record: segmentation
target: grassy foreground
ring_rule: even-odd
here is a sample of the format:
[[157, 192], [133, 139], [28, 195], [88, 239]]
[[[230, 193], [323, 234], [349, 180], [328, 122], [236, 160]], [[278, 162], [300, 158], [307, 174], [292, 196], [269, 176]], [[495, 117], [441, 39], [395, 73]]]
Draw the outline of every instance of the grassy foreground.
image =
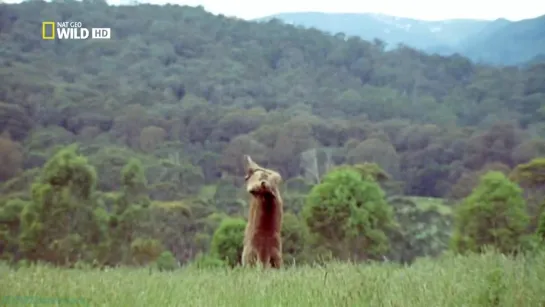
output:
[[500, 255], [486, 254], [463, 257], [448, 256], [437, 260], [423, 260], [409, 267], [386, 264], [369, 265], [331, 264], [325, 267], [311, 267], [289, 268], [279, 271], [209, 269], [203, 270], [189, 268], [170, 273], [150, 272], [144, 269], [116, 269], [108, 271], [88, 270], [69, 270], [38, 266], [11, 271], [7, 266], [0, 267], [0, 306], [36, 306], [55, 305], [52, 300], [56, 299], [56, 306], [140, 306], [144, 307], [159, 306], [238, 306], [242, 307], [289, 306], [299, 307], [310, 306], [373, 306], [427, 307], [450, 306], [454, 307], [467, 306], [545, 306], [545, 255], [511, 259]]

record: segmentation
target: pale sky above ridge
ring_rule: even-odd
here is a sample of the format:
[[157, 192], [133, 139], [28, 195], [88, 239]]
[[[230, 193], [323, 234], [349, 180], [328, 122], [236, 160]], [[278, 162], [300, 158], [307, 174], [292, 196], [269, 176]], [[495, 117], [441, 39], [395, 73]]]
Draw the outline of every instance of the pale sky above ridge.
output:
[[[202, 5], [206, 10], [215, 14], [223, 14], [229, 16], [234, 16], [245, 19], [251, 19], [284, 12], [311, 12], [350, 13], [376, 13], [425, 20], [466, 19], [475, 19], [494, 20], [500, 18], [505, 18], [512, 21], [516, 21], [545, 15], [545, 1], [533, 0], [504, 1], [484, 0], [457, 0], [451, 1], [413, 0], [391, 0], [369, 1], [341, 0], [328, 1], [302, 0], [280, 0], [266, 1], [244, 0], [139, 0], [143, 3], [164, 4], [168, 3], [193, 6]], [[130, 0], [106, 0], [112, 4], [126, 3]], [[17, 0], [4, 0], [4, 2], [10, 3], [21, 2]]]
[[[141, 0], [141, 2], [147, 2], [159, 4], [169, 3], [194, 6], [201, 5], [207, 10], [215, 14], [221, 13], [228, 16], [234, 16], [245, 19], [251, 19], [284, 12], [306, 12], [310, 11], [319, 12], [352, 13], [375, 13], [426, 20], [459, 19], [477, 19], [494, 20], [498, 18], [504, 18], [514, 21], [537, 17], [545, 14], [545, 1], [531, 0], [505, 1], [481, 0], [465, 0], [443, 1], [421, 0], [391, 0], [369, 1], [341, 0], [326, 1], [304, 0], [280, 0], [266, 1], [244, 0], [155, 0], [147, 1]], [[112, 0], [112, 4], [127, 0]]]

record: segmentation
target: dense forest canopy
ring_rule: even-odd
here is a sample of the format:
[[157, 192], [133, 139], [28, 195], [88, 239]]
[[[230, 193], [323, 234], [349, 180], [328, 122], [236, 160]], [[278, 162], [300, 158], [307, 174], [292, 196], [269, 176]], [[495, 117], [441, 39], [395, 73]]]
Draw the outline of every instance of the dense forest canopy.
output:
[[[108, 6], [104, 1], [81, 1], [31, 1], [0, 6], [0, 132], [0, 175], [3, 203], [16, 198], [23, 202], [40, 201], [30, 184], [55, 185], [47, 167], [66, 167], [98, 190], [102, 204], [134, 202], [148, 207], [147, 200], [127, 200], [138, 184], [145, 184], [150, 201], [161, 208], [184, 207], [178, 215], [157, 213], [166, 225], [185, 223], [176, 230], [186, 237], [167, 236], [163, 242], [181, 259], [194, 256], [197, 251], [204, 250], [210, 238], [199, 236], [216, 228], [219, 215], [242, 215], [244, 204], [242, 154], [250, 154], [254, 160], [281, 173], [286, 183], [286, 206], [296, 215], [302, 208], [302, 196], [332, 168], [344, 164], [377, 163], [390, 179], [383, 186], [388, 195], [458, 199], [468, 196], [484, 169], [506, 172], [545, 153], [545, 63], [522, 68], [478, 65], [461, 56], [431, 56], [404, 46], [386, 52], [381, 40], [369, 41], [294, 27], [274, 21], [259, 23], [212, 15], [200, 7], [169, 5]], [[41, 21], [81, 21], [85, 27], [111, 27], [112, 40], [41, 40]], [[78, 142], [78, 153], [87, 157], [88, 163], [65, 152], [52, 159], [59, 149]], [[78, 193], [77, 199], [88, 203], [94, 198]], [[86, 169], [85, 162], [97, 170], [94, 176]], [[133, 157], [141, 161], [142, 167], [134, 165]]]

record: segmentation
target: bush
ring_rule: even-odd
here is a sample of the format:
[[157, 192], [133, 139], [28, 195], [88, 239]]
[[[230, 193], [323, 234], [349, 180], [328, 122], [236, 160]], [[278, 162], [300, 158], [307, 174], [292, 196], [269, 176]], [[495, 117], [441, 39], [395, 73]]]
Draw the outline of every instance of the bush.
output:
[[452, 241], [452, 248], [459, 253], [468, 251], [481, 252], [486, 245], [492, 246], [502, 253], [514, 252], [520, 248], [524, 241], [524, 233], [529, 222], [529, 218], [526, 212], [526, 204], [520, 187], [515, 183], [509, 180], [503, 173], [496, 171], [491, 171], [482, 176], [479, 184], [457, 209], [455, 216], [455, 229]]
[[229, 265], [233, 267], [239, 263], [241, 258], [243, 246], [244, 233], [246, 225], [246, 223], [243, 219], [237, 218], [225, 218], [214, 233], [211, 244], [211, 255], [225, 261]]
[[321, 183], [313, 187], [306, 200], [303, 214], [310, 231], [317, 236], [318, 244], [328, 247], [335, 257], [342, 259], [359, 258], [366, 259], [376, 259], [387, 253], [390, 248], [389, 240], [386, 233], [391, 230], [396, 229], [391, 206], [385, 201], [385, 194], [373, 176], [360, 173], [357, 169], [348, 167], [336, 168], [327, 174]]
[[178, 266], [177, 262], [172, 252], [168, 251], [164, 251], [157, 259], [156, 262], [156, 266], [159, 271], [171, 271], [175, 270]]
[[132, 242], [130, 247], [133, 260], [134, 263], [138, 265], [143, 265], [155, 261], [161, 254], [163, 250], [163, 246], [158, 240], [152, 239], [137, 238]]
[[192, 264], [196, 267], [200, 269], [207, 268], [211, 268], [226, 267], [228, 264], [224, 261], [212, 255], [206, 254], [198, 254]]

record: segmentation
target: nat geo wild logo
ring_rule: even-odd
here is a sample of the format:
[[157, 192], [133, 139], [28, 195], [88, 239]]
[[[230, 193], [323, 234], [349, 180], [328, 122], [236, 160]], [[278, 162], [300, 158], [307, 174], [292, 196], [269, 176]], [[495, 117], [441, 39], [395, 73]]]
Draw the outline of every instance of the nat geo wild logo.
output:
[[42, 24], [42, 39], [47, 40], [53, 40], [57, 39], [68, 40], [101, 39], [111, 39], [111, 28], [84, 28], [81, 22], [67, 21], [62, 22], [48, 21], [43, 21]]

